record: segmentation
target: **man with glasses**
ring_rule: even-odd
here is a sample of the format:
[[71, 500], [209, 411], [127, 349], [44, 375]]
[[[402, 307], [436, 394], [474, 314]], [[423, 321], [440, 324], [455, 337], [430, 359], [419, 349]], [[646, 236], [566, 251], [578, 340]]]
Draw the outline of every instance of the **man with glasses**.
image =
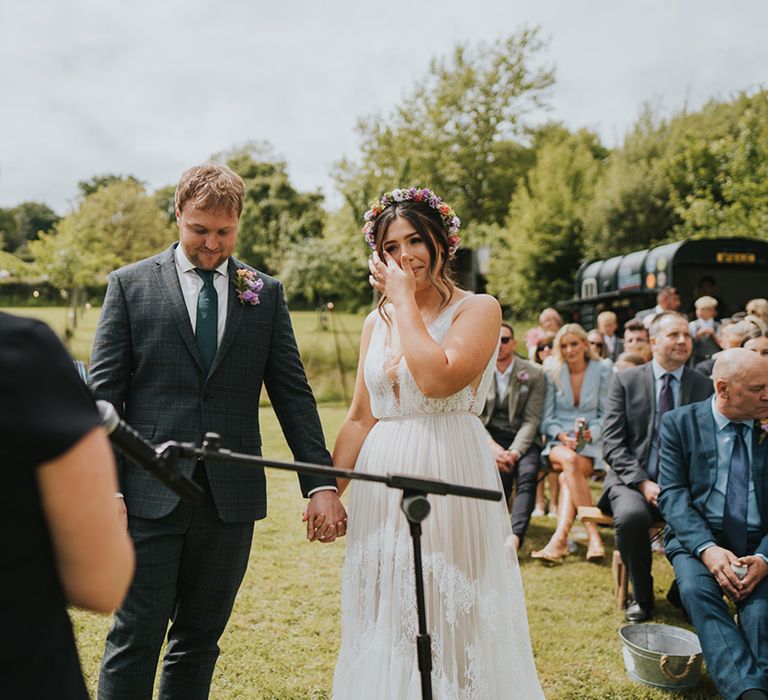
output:
[[538, 366], [516, 355], [516, 343], [513, 326], [503, 321], [500, 331], [500, 339], [494, 380], [491, 384], [481, 418], [488, 432], [491, 446], [501, 477], [508, 503], [515, 479], [517, 483], [517, 493], [512, 506], [511, 519], [515, 548], [520, 549], [534, 506], [541, 447], [539, 443], [539, 428], [544, 406], [546, 385], [543, 370]]

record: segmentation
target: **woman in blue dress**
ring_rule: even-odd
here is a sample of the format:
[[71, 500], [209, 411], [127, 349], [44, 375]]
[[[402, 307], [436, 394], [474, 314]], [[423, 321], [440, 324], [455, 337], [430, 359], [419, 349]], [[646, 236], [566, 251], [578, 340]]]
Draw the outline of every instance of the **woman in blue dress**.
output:
[[[601, 360], [590, 347], [585, 330], [579, 324], [565, 324], [556, 335], [553, 348], [553, 359], [547, 368], [547, 390], [542, 427], [548, 441], [541, 456], [548, 457], [552, 470], [560, 473], [560, 492], [556, 531], [543, 549], [532, 553], [533, 558], [560, 564], [568, 552], [567, 545], [568, 535], [579, 506], [593, 505], [588, 479], [597, 470], [602, 470], [602, 424], [609, 381], [612, 373], [612, 363], [608, 360]], [[587, 523], [588, 542], [587, 559], [591, 561], [603, 559], [605, 553], [601, 537], [594, 523]]]

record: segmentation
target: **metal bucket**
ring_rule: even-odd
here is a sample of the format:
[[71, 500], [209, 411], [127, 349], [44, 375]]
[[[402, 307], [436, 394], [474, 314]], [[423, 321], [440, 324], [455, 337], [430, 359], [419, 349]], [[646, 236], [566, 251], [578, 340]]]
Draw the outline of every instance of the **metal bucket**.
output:
[[624, 626], [619, 630], [626, 671], [630, 678], [650, 686], [666, 690], [684, 690], [692, 688], [699, 683], [703, 657], [697, 635], [685, 629], [665, 624], [644, 623]]

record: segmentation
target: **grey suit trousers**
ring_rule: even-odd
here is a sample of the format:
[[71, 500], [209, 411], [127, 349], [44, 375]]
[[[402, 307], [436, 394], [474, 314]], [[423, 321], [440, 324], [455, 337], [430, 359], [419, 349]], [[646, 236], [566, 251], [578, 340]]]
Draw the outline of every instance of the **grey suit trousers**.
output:
[[207, 490], [202, 505], [194, 507], [181, 503], [167, 516], [157, 519], [148, 519], [129, 516], [129, 528], [137, 552], [136, 574], [127, 599], [117, 612], [108, 635], [99, 681], [98, 700], [150, 700], [156, 673], [157, 659], [170, 621], [159, 696], [161, 700], [203, 700], [208, 697], [212, 675], [219, 652], [218, 641], [226, 626], [239, 587], [246, 570], [252, 540], [253, 522], [223, 523], [219, 517]]

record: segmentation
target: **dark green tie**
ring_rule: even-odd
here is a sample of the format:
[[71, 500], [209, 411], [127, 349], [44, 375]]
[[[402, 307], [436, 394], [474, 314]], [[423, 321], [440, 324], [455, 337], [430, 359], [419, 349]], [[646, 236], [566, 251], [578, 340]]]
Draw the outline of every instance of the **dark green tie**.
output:
[[207, 375], [213, 362], [217, 349], [218, 321], [218, 296], [214, 286], [213, 280], [215, 272], [211, 270], [202, 270], [195, 267], [195, 271], [203, 281], [203, 286], [198, 296], [196, 322], [196, 340]]

